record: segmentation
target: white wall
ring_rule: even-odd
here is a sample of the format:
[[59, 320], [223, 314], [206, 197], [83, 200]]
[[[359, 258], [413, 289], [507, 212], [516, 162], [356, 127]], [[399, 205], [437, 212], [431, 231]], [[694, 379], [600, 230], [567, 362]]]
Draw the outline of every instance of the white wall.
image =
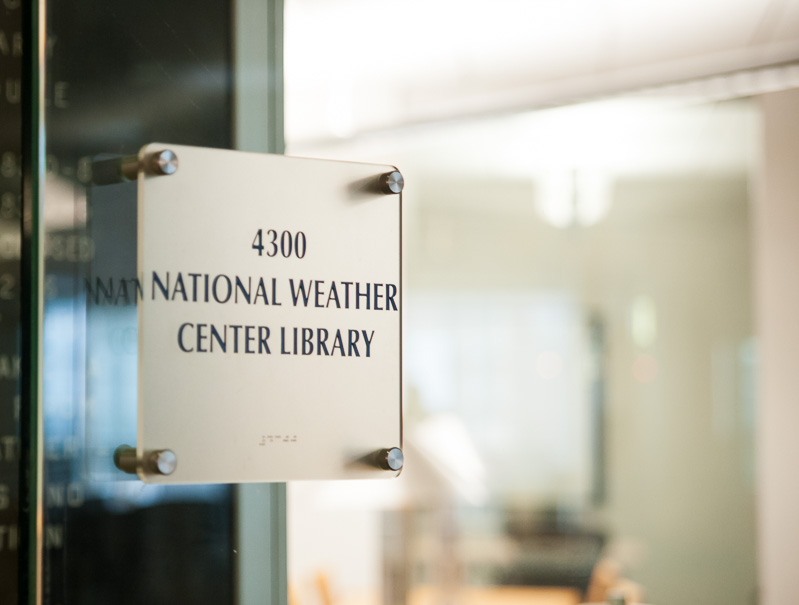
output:
[[[606, 319], [608, 396], [607, 401], [607, 501], [600, 511], [592, 511], [592, 524], [612, 537], [614, 554], [625, 566], [625, 574], [645, 587], [647, 601], [659, 605], [751, 605], [756, 581], [752, 406], [749, 354], [753, 328], [751, 217], [747, 177], [756, 145], [756, 112], [752, 102], [739, 102], [665, 110], [636, 106], [574, 108], [465, 125], [439, 126], [319, 149], [291, 149], [292, 153], [395, 163], [406, 177], [404, 235], [406, 239], [406, 352], [411, 356], [420, 314], [420, 295], [461, 294], [462, 306], [480, 295], [487, 301], [511, 294], [561, 292], [570, 295], [583, 311], [601, 314]], [[549, 400], [529, 396], [523, 405], [516, 390], [533, 372], [489, 359], [483, 372], [465, 366], [450, 409], [469, 424], [484, 456], [494, 498], [532, 508], [550, 492], [539, 477], [558, 466], [544, 457], [519, 454], [516, 460], [532, 460], [531, 465], [502, 466], [488, 449], [495, 441], [503, 451], [519, 452], [521, 431], [535, 444], [541, 437], [538, 427], [571, 444], [578, 438], [546, 422], [536, 425], [530, 413]], [[537, 211], [538, 176], [583, 165], [606, 168], [613, 181], [613, 198], [605, 216], [593, 225], [554, 228]], [[632, 308], [642, 296], [652, 301], [658, 332], [646, 344], [636, 339], [631, 326]], [[408, 385], [416, 390], [419, 406], [429, 412], [439, 408], [434, 387], [420, 383], [410, 361], [405, 366]], [[657, 360], [657, 375], [649, 379], [635, 375], [636, 361], [648, 357]], [[520, 333], [534, 352], [541, 343], [520, 323]], [[580, 500], [565, 491], [559, 504], [579, 506]], [[483, 406], [470, 404], [485, 390]], [[433, 371], [441, 385], [448, 372]], [[452, 337], [453, 347], [470, 339]]]
[[764, 154], [761, 184], [755, 217], [757, 317], [761, 364], [759, 406], [759, 558], [762, 605], [785, 605], [799, 601], [799, 425], [799, 89], [761, 96], [764, 128]]

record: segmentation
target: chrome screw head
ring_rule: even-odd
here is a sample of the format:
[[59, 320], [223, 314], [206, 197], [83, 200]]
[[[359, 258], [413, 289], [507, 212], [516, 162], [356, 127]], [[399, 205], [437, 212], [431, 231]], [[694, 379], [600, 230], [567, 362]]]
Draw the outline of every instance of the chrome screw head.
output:
[[113, 458], [115, 466], [120, 470], [130, 474], [135, 474], [137, 462], [136, 457], [136, 449], [126, 444], [124, 444], [117, 447], [114, 452]]
[[388, 194], [398, 194], [404, 189], [404, 179], [402, 175], [399, 171], [393, 171], [380, 175], [380, 188], [383, 193]]
[[149, 456], [149, 466], [151, 471], [157, 474], [164, 475], [170, 475], [175, 471], [177, 464], [177, 457], [171, 450], [167, 449], [153, 451]]
[[404, 464], [404, 456], [402, 450], [397, 447], [381, 450], [378, 455], [378, 462], [380, 467], [385, 470], [398, 471], [402, 469]]
[[154, 174], [163, 175], [169, 175], [174, 174], [177, 170], [179, 165], [178, 158], [175, 153], [170, 150], [157, 151], [150, 156], [150, 168]]

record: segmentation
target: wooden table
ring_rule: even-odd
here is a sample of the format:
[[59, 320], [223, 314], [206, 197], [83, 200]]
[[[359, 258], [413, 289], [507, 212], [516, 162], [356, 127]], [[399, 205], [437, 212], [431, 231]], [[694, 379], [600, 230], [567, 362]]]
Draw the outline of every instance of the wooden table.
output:
[[451, 602], [456, 605], [577, 605], [581, 603], [581, 593], [575, 589], [565, 588], [498, 586], [482, 587], [462, 587], [458, 589], [452, 599], [445, 601], [442, 596], [441, 590], [437, 587], [420, 586], [412, 589], [409, 596], [408, 605], [440, 605], [445, 602]]

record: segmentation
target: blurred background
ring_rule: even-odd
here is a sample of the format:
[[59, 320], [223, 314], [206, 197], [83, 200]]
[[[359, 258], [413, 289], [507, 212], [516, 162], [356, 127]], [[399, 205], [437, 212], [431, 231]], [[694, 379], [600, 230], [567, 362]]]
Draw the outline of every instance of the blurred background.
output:
[[[792, 288], [796, 230], [797, 183], [793, 171], [799, 152], [799, 1], [634, 2], [629, 0], [466, 3], [287, 0], [285, 16], [285, 150], [292, 155], [395, 164], [404, 174], [404, 278], [405, 470], [391, 483], [293, 483], [288, 488], [289, 596], [293, 604], [569, 604], [604, 601], [614, 595], [657, 605], [742, 605], [799, 601], [786, 576], [798, 564], [799, 529], [784, 504], [796, 495], [782, 425], [796, 419], [791, 366], [769, 373], [796, 352], [789, 337], [792, 311], [773, 307]], [[777, 233], [785, 217], [793, 218], [793, 234]], [[766, 601], [758, 586], [776, 577]]]
[[[0, 4], [0, 504], [0, 604], [26, 600], [28, 562], [42, 568], [38, 589], [46, 605], [263, 605], [574, 605], [588, 603], [671, 605], [792, 605], [799, 602], [799, 476], [799, 321], [799, 0], [496, 0], [490, 3], [443, 0], [140, 0], [123, 4], [98, 0], [6, 0]], [[292, 155], [397, 165], [405, 176], [403, 224], [404, 434], [405, 469], [392, 481], [188, 486], [148, 485], [114, 467], [113, 451], [137, 440], [138, 323], [135, 299], [101, 296], [98, 284], [136, 276], [136, 183], [95, 180], [95, 163], [133, 154], [150, 141], [281, 154]], [[42, 255], [41, 361], [41, 409], [21, 385], [30, 351], [22, 351], [23, 299], [22, 175], [32, 165], [21, 125], [43, 114]], [[45, 12], [41, 63], [23, 62], [33, 5]], [[21, 494], [20, 466], [33, 461], [42, 473], [37, 489]], [[26, 95], [29, 74], [46, 77], [39, 105]], [[42, 412], [38, 445], [24, 427], [40, 421], [32, 411]], [[27, 536], [41, 541], [41, 553], [28, 549]], [[30, 494], [40, 499], [39, 508], [24, 506]], [[220, 199], [219, 214], [233, 211]]]

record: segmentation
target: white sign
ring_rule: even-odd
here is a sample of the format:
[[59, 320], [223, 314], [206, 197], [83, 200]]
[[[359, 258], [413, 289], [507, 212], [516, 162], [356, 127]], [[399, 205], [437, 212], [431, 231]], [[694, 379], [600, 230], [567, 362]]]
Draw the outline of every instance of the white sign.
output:
[[159, 175], [143, 170], [138, 175], [139, 397], [138, 458], [145, 461], [157, 451], [170, 450], [178, 460], [172, 474], [159, 474], [145, 464], [139, 471], [140, 478], [151, 483], [227, 483], [316, 479], [383, 478], [399, 474], [375, 465], [380, 451], [401, 446], [401, 196], [380, 191], [380, 176], [395, 171], [390, 167], [151, 143], [140, 151], [140, 164], [145, 166], [154, 153], [167, 149], [177, 155], [178, 167], [174, 174]]

